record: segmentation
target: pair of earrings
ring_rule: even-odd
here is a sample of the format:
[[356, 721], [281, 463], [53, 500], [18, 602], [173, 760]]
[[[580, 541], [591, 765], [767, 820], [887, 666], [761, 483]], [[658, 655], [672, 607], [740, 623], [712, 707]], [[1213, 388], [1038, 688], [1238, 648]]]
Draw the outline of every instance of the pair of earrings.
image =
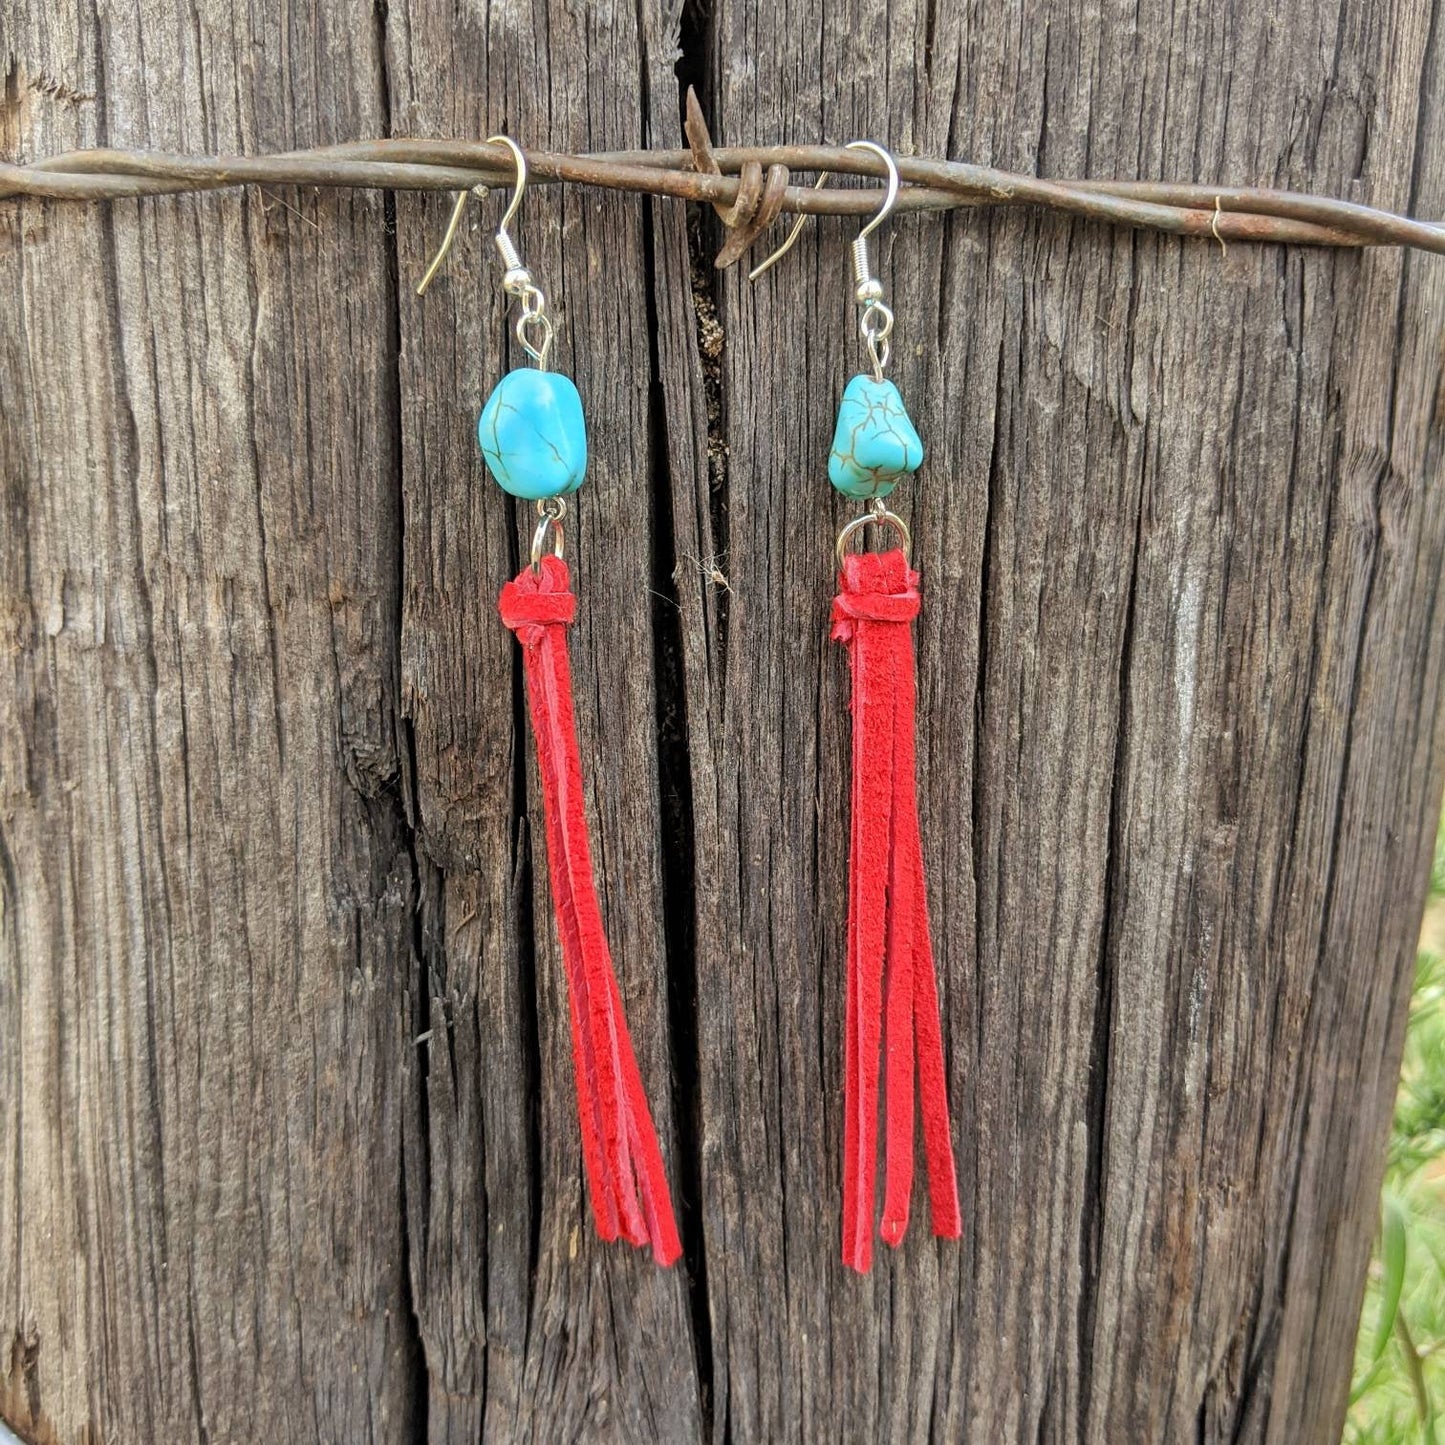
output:
[[[885, 503], [900, 480], [920, 467], [924, 450], [895, 384], [885, 378], [894, 318], [870, 266], [867, 239], [896, 205], [900, 177], [891, 153], [871, 142], [850, 143], [883, 159], [889, 176], [884, 204], [853, 244], [855, 298], [872, 372], [852, 377], [843, 394], [827, 470], [836, 490], [870, 504], [837, 535], [839, 590], [832, 607], [833, 637], [847, 645], [852, 675], [852, 761], [845, 1051], [843, 1260], [861, 1273], [871, 1268], [881, 1072], [885, 1106], [883, 1238], [896, 1247], [907, 1229], [913, 1174], [915, 1073], [935, 1235], [957, 1238], [961, 1229], [916, 799], [914, 659], [911, 624], [920, 607], [918, 574], [909, 566], [909, 528]], [[525, 155], [509, 136], [488, 137], [511, 152], [517, 183], [494, 240], [504, 266], [503, 289], [520, 303], [515, 337], [535, 365], [507, 372], [487, 398], [477, 427], [487, 469], [506, 493], [536, 503], [539, 518], [527, 566], [501, 590], [500, 613], [523, 647], [524, 672], [542, 782], [549, 875], [565, 971], [584, 1163], [596, 1228], [603, 1239], [650, 1245], [657, 1263], [669, 1266], [682, 1252], [660, 1150], [631, 1042], [595, 892], [565, 634], [577, 611], [561, 543], [565, 499], [583, 483], [587, 451], [583, 407], [574, 382], [546, 368], [554, 336], [544, 296], [508, 233], [528, 178]], [[901, 545], [880, 553], [850, 553], [849, 541], [874, 522], [893, 529]], [[418, 288], [424, 292], [451, 244], [469, 194], [460, 194], [441, 247]], [[800, 217], [782, 247], [749, 275], [754, 280], [790, 249], [805, 218]]]

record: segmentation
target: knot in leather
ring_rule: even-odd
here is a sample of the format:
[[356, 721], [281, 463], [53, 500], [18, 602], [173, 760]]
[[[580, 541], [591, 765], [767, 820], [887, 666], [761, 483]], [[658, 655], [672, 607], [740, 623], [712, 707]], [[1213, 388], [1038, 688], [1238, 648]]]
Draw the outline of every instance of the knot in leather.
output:
[[544, 627], [573, 623], [576, 611], [576, 597], [570, 590], [570, 580], [565, 562], [553, 555], [541, 558], [541, 574], [528, 566], [514, 579], [503, 586], [498, 606], [504, 624], [515, 632], [522, 644], [531, 645], [540, 641]]
[[921, 604], [917, 573], [911, 570], [902, 551], [896, 549], [888, 552], [851, 554], [845, 558], [838, 592], [832, 607], [833, 639], [846, 642], [852, 638], [855, 623], [861, 621], [909, 624], [918, 614]]

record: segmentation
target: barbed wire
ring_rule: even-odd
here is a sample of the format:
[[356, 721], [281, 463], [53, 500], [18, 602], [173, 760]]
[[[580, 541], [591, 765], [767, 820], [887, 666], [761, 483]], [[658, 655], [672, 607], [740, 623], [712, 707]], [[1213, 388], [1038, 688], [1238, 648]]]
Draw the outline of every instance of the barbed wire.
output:
[[[1032, 206], [1117, 225], [1230, 242], [1266, 242], [1337, 247], [1405, 246], [1445, 255], [1445, 226], [1346, 201], [1276, 189], [1137, 181], [1051, 180], [956, 161], [899, 156], [899, 212], [945, 211], [962, 208]], [[24, 164], [0, 163], [0, 196], [95, 201], [216, 190], [251, 184], [454, 191], [511, 184], [511, 157], [501, 145], [455, 140], [389, 139], [356, 142], [252, 157], [190, 156], [114, 148], [77, 151]], [[580, 154], [527, 150], [531, 183], [573, 183], [713, 204], [729, 234], [716, 262], [721, 267], [735, 263], [782, 212], [861, 216], [875, 211], [879, 200], [872, 190], [792, 185], [793, 171], [884, 177], [883, 162], [865, 152], [820, 145], [713, 147], [696, 97], [688, 91], [685, 126], [690, 150], [644, 150]]]

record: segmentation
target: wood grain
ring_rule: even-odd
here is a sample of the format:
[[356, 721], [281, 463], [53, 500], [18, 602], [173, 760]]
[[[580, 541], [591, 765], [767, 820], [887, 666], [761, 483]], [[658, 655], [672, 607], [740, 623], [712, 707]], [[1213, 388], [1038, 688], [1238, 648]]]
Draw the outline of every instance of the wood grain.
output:
[[[847, 742], [845, 659], [825, 640], [833, 535], [848, 512], [823, 479], [838, 391], [860, 363], [847, 282], [848, 221], [823, 220], [759, 286], [711, 270], [717, 222], [670, 202], [552, 187], [529, 195], [517, 228], [589, 411], [593, 461], [567, 529], [581, 611], [571, 642], [604, 913], [684, 1226], [686, 1262], [670, 1274], [591, 1235], [576, 1136], [563, 990], [516, 655], [493, 604], [532, 526], [487, 480], [471, 434], [484, 392], [516, 360], [489, 238], [501, 198], [478, 201], [434, 290], [412, 288], [446, 221], [446, 198], [292, 191], [81, 206], [7, 201], [0, 216], [0, 1298], [0, 1417], [29, 1441], [637, 1440], [1326, 1441], [1338, 1436], [1445, 749], [1438, 594], [1445, 553], [1445, 274], [1434, 257], [1213, 246], [1022, 213], [902, 219], [884, 229], [879, 267], [899, 315], [893, 370], [930, 453], [902, 504], [918, 536], [921, 799], [966, 1224], [961, 1246], [912, 1236], [859, 1281], [837, 1263]], [[392, 135], [488, 135], [589, 151], [679, 143], [680, 86], [698, 84], [718, 142], [852, 140], [1048, 173], [1290, 185], [1433, 216], [1445, 213], [1445, 119], [1439, 3], [871, 4], [347, 3], [55, 11], [20, 0], [0, 20], [0, 153], [10, 160], [103, 142], [208, 153]]]
[[[415, 1341], [407, 1316], [401, 1158], [406, 978], [412, 890], [395, 750], [398, 508], [394, 355], [378, 317], [392, 305], [379, 195], [252, 195], [81, 210], [27, 203], [3, 209], [0, 369], [4, 375], [4, 687], [0, 689], [0, 818], [4, 852], [3, 1077], [3, 1416], [34, 1440], [400, 1439], [416, 1413]], [[6, 154], [120, 140], [208, 152], [344, 139], [385, 122], [374, 34], [335, 8], [296, 18], [277, 5], [182, 12], [144, 2], [94, 14], [11, 6], [2, 56]]]
[[[1440, 768], [1438, 639], [1429, 639], [1441, 564], [1441, 275], [1413, 260], [1182, 246], [1051, 218], [967, 215], [890, 226], [881, 267], [900, 316], [893, 371], [932, 452], [906, 507], [926, 589], [920, 628], [923, 806], [958, 1123], [967, 1238], [959, 1250], [914, 1237], [861, 1284], [836, 1267], [845, 768], [844, 665], [823, 643], [832, 534], [847, 512], [821, 481], [837, 392], [860, 363], [847, 287], [846, 223], [822, 223], [754, 290], [737, 274], [716, 283], [723, 345], [711, 446], [725, 473], [697, 458], [694, 380], [706, 344], [680, 323], [664, 330], [676, 526], [678, 558], [726, 553], [727, 596], [680, 565], [696, 843], [702, 1139], [716, 1439], [1326, 1440], [1338, 1433]], [[1431, 210], [1442, 205], [1437, 14], [1429, 8], [1166, 6], [754, 7], [720, 0], [707, 35], [707, 104], [718, 143], [885, 136], [895, 147], [1059, 174], [1251, 178]], [[682, 288], [687, 260], [677, 254], [659, 294]]]

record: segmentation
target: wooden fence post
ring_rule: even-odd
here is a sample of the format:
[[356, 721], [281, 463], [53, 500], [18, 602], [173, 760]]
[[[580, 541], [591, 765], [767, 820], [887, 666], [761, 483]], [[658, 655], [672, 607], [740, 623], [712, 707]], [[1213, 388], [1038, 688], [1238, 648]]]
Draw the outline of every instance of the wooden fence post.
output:
[[[912, 1234], [861, 1280], [838, 1263], [847, 734], [845, 658], [826, 639], [834, 532], [849, 513], [824, 478], [837, 395], [858, 364], [843, 219], [816, 223], [762, 282], [712, 270], [718, 223], [675, 202], [561, 187], [530, 192], [517, 227], [590, 412], [592, 469], [568, 524], [582, 613], [572, 643], [604, 911], [679, 1205], [687, 1258], [671, 1273], [591, 1235], [576, 1134], [563, 992], [514, 647], [493, 606], [531, 528], [486, 478], [472, 433], [483, 393], [514, 357], [482, 201], [426, 298], [412, 288], [446, 220], [447, 199], [294, 189], [86, 205], [0, 201], [0, 1419], [31, 1442], [620, 1440], [1327, 1441], [1339, 1434], [1445, 750], [1439, 598], [1445, 550], [1445, 268], [1435, 256], [1213, 245], [1013, 210], [896, 219], [880, 235], [898, 380], [930, 455], [901, 497], [920, 565], [920, 792], [966, 1223], [958, 1246]], [[0, 157], [109, 144], [228, 154], [387, 135], [486, 136], [589, 151], [679, 144], [679, 84], [697, 84], [718, 141], [862, 139], [1042, 173], [1280, 184], [1439, 217], [1445, 210], [1442, 7], [1187, 0], [1171, 9], [1066, 4], [599, 5], [198, 5], [184, 16], [145, 0], [91, 14], [15, 0], [0, 31]]]

